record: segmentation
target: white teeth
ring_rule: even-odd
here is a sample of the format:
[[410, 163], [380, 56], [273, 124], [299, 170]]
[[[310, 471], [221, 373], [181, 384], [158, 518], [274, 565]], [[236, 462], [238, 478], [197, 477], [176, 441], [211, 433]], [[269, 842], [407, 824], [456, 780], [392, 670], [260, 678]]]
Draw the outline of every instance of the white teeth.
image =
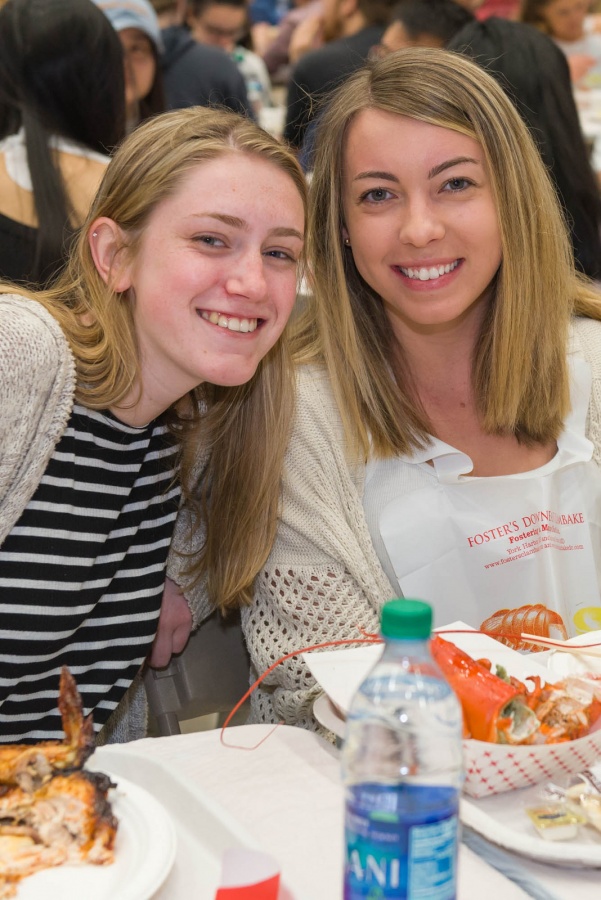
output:
[[458, 260], [449, 264], [437, 266], [417, 268], [409, 268], [399, 267], [403, 274], [412, 279], [423, 281], [434, 280], [445, 274], [447, 274], [456, 268], [459, 262]]
[[231, 317], [213, 312], [201, 311], [201, 317], [213, 324], [234, 332], [240, 332], [247, 333], [254, 332], [257, 327], [257, 319], [249, 319], [245, 318]]

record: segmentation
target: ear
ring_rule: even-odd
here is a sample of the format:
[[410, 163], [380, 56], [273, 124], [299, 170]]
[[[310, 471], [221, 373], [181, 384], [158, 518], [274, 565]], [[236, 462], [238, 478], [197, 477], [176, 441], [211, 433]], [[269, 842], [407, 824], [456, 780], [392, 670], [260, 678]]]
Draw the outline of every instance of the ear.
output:
[[131, 288], [131, 280], [129, 268], [126, 262], [126, 255], [123, 251], [125, 244], [122, 229], [111, 219], [107, 217], [100, 217], [93, 222], [89, 229], [88, 238], [92, 257], [96, 268], [102, 280], [116, 292], [121, 293]]
[[349, 240], [349, 234], [347, 229], [346, 226], [342, 226], [341, 235], [342, 233], [342, 238], [345, 243]]

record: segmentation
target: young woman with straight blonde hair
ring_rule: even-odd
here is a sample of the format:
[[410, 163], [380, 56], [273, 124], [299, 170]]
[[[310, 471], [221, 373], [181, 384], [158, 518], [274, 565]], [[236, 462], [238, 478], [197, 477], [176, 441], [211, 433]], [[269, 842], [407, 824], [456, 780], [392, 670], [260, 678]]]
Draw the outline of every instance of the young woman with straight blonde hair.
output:
[[[322, 119], [317, 139], [308, 240], [314, 290], [296, 335], [297, 387], [296, 417], [285, 461], [282, 508], [276, 541], [256, 580], [253, 604], [241, 613], [254, 670], [259, 674], [278, 658], [306, 646], [377, 631], [381, 603], [394, 596], [418, 596], [433, 603], [437, 626], [460, 620], [494, 633], [513, 634], [570, 634], [601, 626], [599, 595], [601, 564], [601, 301], [575, 270], [567, 233], [549, 177], [523, 121], [497, 83], [469, 60], [446, 51], [414, 49], [397, 52], [356, 72], [335, 92]], [[318, 690], [300, 655], [277, 667], [253, 695], [252, 719], [320, 728], [311, 709]]]
[[[306, 197], [304, 177], [293, 155], [249, 120], [228, 112], [190, 107], [147, 121], [123, 143], [108, 167], [64, 274], [52, 289], [35, 294], [10, 284], [0, 287], [0, 390], [3, 424], [0, 440], [0, 741], [32, 741], [63, 736], [56, 703], [60, 666], [69, 665], [101, 740], [126, 740], [145, 735], [145, 718], [139, 672], [161, 624], [151, 662], [163, 664], [184, 645], [195, 613], [163, 593], [168, 550], [182, 494], [185, 510], [204, 511], [209, 540], [193, 568], [197, 578], [209, 574], [209, 590], [218, 597], [247, 596], [255, 573], [267, 555], [274, 534], [281, 465], [293, 400], [288, 349], [282, 332], [294, 303], [303, 242]], [[228, 541], [241, 550], [224, 562], [220, 550]]]

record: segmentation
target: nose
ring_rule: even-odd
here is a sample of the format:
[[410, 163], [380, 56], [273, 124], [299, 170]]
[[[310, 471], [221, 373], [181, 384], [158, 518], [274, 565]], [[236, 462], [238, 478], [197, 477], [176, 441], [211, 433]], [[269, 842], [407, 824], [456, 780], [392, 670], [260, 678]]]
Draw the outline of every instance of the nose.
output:
[[445, 235], [445, 227], [435, 202], [428, 197], [415, 197], [408, 199], [402, 210], [402, 217], [399, 232], [400, 240], [404, 243], [417, 247], [424, 247], [433, 241], [440, 240]]
[[264, 261], [262, 253], [246, 253], [238, 259], [232, 266], [233, 270], [228, 276], [225, 283], [225, 289], [230, 296], [238, 296], [248, 299], [258, 301], [264, 299], [267, 289], [264, 268]]

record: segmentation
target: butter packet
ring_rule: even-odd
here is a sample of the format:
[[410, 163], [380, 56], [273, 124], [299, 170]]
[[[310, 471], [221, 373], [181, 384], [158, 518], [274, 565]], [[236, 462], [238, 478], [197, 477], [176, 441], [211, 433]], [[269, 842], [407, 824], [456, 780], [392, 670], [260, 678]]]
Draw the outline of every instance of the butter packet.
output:
[[579, 825], [586, 821], [583, 817], [562, 803], [548, 803], [537, 807], [526, 808], [526, 812], [530, 818], [538, 834], [546, 840], [555, 841], [573, 840], [578, 834]]

